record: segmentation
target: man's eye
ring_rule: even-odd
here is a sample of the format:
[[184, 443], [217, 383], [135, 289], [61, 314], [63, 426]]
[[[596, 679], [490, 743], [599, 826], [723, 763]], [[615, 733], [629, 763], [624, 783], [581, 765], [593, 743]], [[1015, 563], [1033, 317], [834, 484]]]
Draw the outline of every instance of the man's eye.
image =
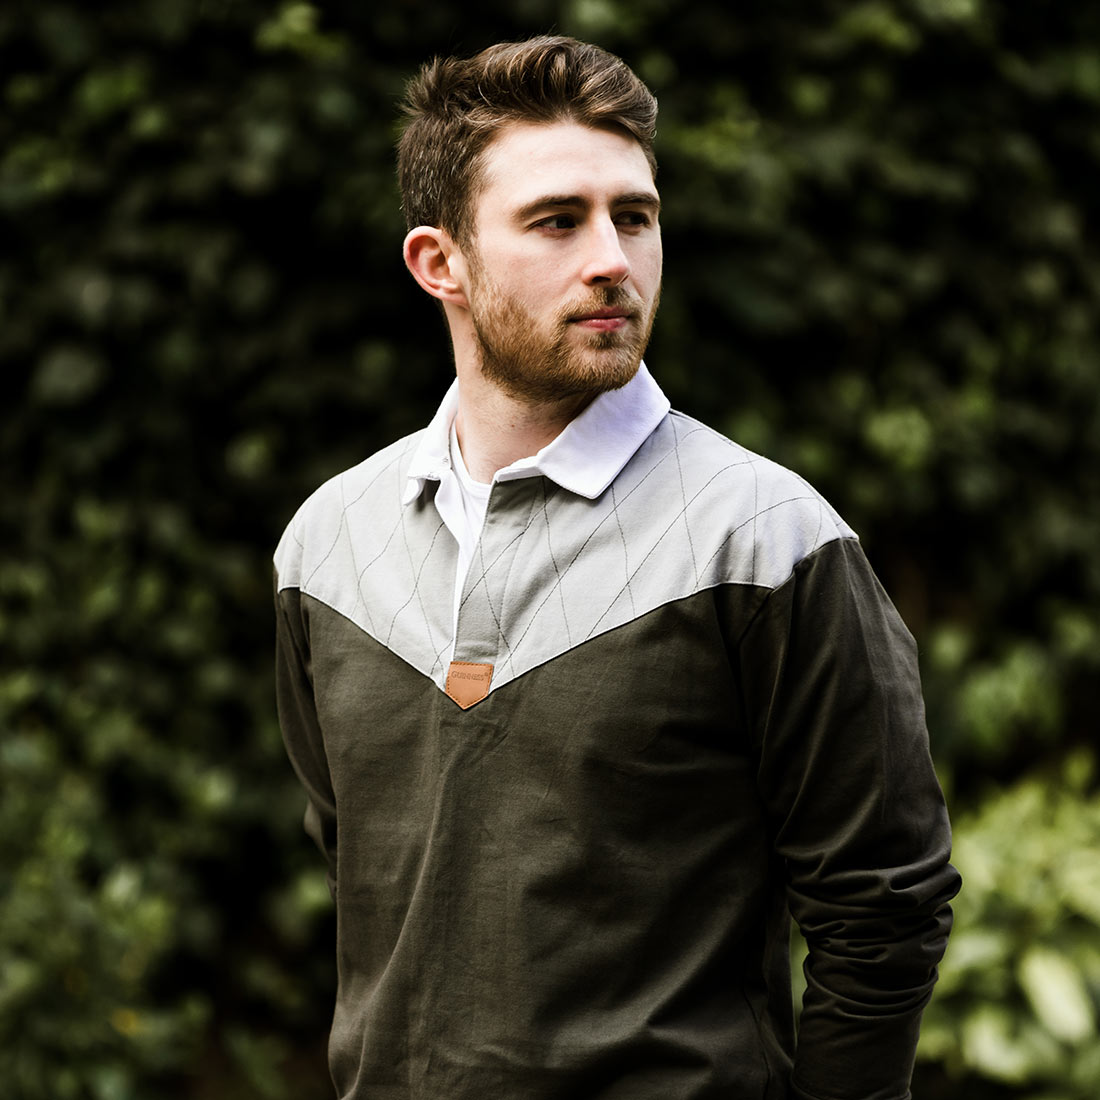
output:
[[574, 216], [567, 214], [558, 214], [542, 220], [538, 223], [539, 227], [555, 230], [562, 230], [575, 228], [576, 224], [576, 220]]
[[617, 216], [617, 222], [621, 225], [629, 227], [641, 227], [648, 226], [651, 222], [650, 216], [646, 213], [642, 211], [624, 211]]

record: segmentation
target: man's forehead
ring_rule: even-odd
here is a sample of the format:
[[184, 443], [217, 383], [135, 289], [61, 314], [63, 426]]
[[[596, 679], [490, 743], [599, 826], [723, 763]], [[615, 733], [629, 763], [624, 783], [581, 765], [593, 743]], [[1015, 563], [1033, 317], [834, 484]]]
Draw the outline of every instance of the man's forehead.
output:
[[618, 129], [589, 127], [569, 120], [549, 123], [514, 122], [504, 126], [485, 150], [481, 192], [493, 191], [495, 199], [523, 206], [539, 195], [582, 195], [594, 189], [633, 195], [646, 192], [656, 195], [649, 163], [641, 146], [635, 139]]

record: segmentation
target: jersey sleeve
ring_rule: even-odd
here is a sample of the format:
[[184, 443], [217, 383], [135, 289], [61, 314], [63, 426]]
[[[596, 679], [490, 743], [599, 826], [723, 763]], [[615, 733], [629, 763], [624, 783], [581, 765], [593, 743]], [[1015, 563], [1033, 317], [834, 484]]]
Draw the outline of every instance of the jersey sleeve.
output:
[[288, 756], [306, 792], [305, 829], [326, 858], [328, 887], [335, 899], [337, 875], [337, 832], [335, 799], [324, 742], [314, 698], [311, 665], [308, 619], [299, 589], [295, 587], [277, 588], [276, 603], [276, 696], [280, 725]]
[[930, 758], [915, 643], [877, 580], [856, 539], [842, 537], [803, 558], [786, 582], [771, 592], [740, 641], [739, 656], [750, 724], [759, 754], [758, 781], [774, 848], [786, 871], [789, 908], [808, 945], [807, 980], [792, 1078], [792, 1093], [803, 1100], [906, 1100], [922, 1012], [931, 994], [951, 924], [950, 902], [960, 882], [950, 862], [950, 831], [943, 797]]

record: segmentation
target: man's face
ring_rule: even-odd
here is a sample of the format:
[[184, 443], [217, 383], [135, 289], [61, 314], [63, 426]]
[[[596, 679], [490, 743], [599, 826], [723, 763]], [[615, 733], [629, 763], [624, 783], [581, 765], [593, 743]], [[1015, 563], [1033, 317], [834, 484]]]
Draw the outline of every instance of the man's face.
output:
[[662, 255], [658, 218], [659, 200], [644, 153], [634, 140], [617, 132], [565, 122], [548, 124], [512, 124], [486, 150], [484, 185], [475, 199], [475, 240], [464, 251], [469, 265], [469, 303], [484, 376], [511, 396], [527, 401], [548, 401], [595, 394], [624, 385], [635, 375], [649, 337], [659, 297]]

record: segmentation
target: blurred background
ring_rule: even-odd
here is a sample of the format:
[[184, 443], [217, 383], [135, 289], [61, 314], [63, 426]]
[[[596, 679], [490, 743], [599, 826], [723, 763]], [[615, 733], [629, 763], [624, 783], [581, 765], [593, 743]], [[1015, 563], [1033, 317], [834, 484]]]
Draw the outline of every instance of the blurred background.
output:
[[391, 148], [404, 79], [426, 58], [552, 30], [588, 38], [623, 56], [657, 93], [667, 289], [647, 362], [675, 405], [811, 479], [861, 534], [868, 555], [920, 643], [934, 755], [952, 807], [964, 887], [938, 992], [926, 1015], [914, 1094], [920, 1100], [1095, 1100], [1100, 1090], [1100, 800], [1096, 767], [1100, 649], [1100, 5], [979, 0], [528, 0], [263, 3], [258, 0], [8, 0], [0, 9], [0, 839], [0, 1088], [13, 1100], [312, 1100], [330, 1096], [323, 1055], [333, 993], [332, 918], [319, 860], [301, 831], [302, 796], [283, 754], [272, 701], [271, 551], [296, 506], [319, 482], [428, 420], [452, 374], [443, 323], [404, 270]]

